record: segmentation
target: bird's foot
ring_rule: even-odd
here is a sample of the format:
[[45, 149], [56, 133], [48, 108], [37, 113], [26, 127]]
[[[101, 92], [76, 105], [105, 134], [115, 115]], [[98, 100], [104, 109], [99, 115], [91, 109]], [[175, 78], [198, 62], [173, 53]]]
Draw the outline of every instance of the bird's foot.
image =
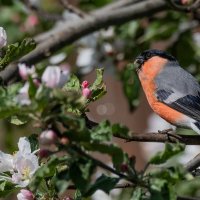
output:
[[174, 139], [178, 141], [182, 141], [182, 137], [176, 134], [175, 133], [174, 129], [170, 128], [171, 129], [166, 129], [161, 131], [159, 130], [158, 129], [158, 133], [163, 134], [165, 134], [166, 135], [169, 142], [173, 142], [173, 138]]
[[158, 130], [158, 133], [163, 134], [168, 134], [174, 130], [171, 128], [170, 129], [160, 130]]

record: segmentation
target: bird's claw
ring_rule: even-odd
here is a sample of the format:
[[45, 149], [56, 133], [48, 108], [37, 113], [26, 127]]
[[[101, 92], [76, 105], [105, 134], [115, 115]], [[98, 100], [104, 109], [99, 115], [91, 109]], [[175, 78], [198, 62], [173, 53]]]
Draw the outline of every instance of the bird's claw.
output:
[[160, 130], [158, 130], [158, 133], [163, 134], [168, 134], [174, 130], [171, 128], [170, 129]]

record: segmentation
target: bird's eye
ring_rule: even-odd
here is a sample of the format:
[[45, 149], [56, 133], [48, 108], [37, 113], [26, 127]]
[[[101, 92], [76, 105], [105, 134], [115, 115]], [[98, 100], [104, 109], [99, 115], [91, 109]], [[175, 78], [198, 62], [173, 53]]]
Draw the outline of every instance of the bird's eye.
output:
[[146, 57], [147, 59], [151, 57], [151, 53], [149, 51], [146, 55]]

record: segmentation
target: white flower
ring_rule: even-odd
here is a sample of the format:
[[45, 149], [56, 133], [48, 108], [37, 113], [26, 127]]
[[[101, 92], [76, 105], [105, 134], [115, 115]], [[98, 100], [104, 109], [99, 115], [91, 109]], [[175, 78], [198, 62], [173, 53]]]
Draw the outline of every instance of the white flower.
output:
[[32, 192], [28, 190], [25, 189], [21, 189], [20, 191], [21, 192], [17, 194], [17, 199], [20, 200], [34, 200], [34, 196]]
[[28, 90], [29, 92], [29, 84], [30, 83], [26, 82], [23, 87], [19, 90], [19, 94], [16, 96], [16, 102], [20, 104], [21, 105], [30, 105], [31, 103], [31, 99], [30, 101]]
[[27, 80], [29, 75], [30, 76], [36, 77], [34, 76], [36, 76], [35, 71], [35, 66], [33, 65], [30, 67], [29, 67], [25, 64], [24, 63], [20, 63], [18, 64], [19, 72], [19, 73], [22, 79]]
[[14, 155], [12, 155], [6, 154], [0, 151], [0, 173], [2, 174], [5, 172], [9, 172], [11, 173], [11, 177], [1, 175], [0, 178], [1, 180], [4, 179], [9, 181], [15, 184], [19, 187], [25, 187], [29, 184], [30, 180], [35, 172], [39, 167], [38, 160], [37, 156], [34, 153], [36, 152], [31, 152], [31, 148], [30, 143], [26, 137], [21, 137], [18, 143], [19, 152], [18, 150]]
[[5, 45], [6, 47], [7, 41], [7, 36], [6, 32], [3, 27], [0, 27], [0, 48], [4, 47]]
[[42, 76], [42, 82], [47, 86], [45, 87], [53, 88], [58, 87], [62, 87], [66, 82], [69, 78], [69, 71], [67, 70], [62, 70], [60, 67], [56, 66], [48, 66], [45, 70]]

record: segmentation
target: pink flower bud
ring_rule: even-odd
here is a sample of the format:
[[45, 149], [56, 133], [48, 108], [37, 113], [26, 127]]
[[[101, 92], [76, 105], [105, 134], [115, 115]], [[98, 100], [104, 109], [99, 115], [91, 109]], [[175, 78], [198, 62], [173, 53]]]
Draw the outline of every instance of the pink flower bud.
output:
[[4, 47], [5, 45], [6, 47], [7, 41], [7, 36], [6, 32], [3, 27], [0, 27], [0, 48]]
[[28, 78], [28, 76], [36, 74], [35, 73], [35, 67], [33, 65], [30, 67], [29, 67], [25, 64], [24, 63], [20, 63], [18, 64], [19, 72], [19, 73], [21, 77], [23, 80], [27, 80]]
[[57, 134], [52, 130], [47, 130], [43, 131], [40, 135], [39, 140], [40, 138], [40, 143], [45, 145], [54, 144], [56, 142], [57, 138]]
[[38, 17], [35, 15], [29, 15], [27, 19], [26, 23], [29, 24], [30, 27], [35, 27], [39, 22]]
[[42, 158], [47, 158], [50, 154], [51, 156], [51, 152], [49, 150], [45, 149], [40, 149], [38, 153], [39, 157]]
[[63, 137], [60, 139], [60, 143], [64, 145], [70, 144], [69, 143], [69, 139], [67, 137]]
[[26, 189], [22, 189], [21, 188], [20, 193], [17, 194], [17, 199], [20, 200], [34, 200], [34, 196], [32, 192]]
[[92, 93], [90, 89], [88, 88], [83, 88], [82, 91], [82, 95], [86, 98], [90, 98], [90, 97]]
[[90, 83], [86, 80], [84, 81], [83, 81], [81, 85], [83, 89], [84, 88], [88, 88], [89, 84]]

